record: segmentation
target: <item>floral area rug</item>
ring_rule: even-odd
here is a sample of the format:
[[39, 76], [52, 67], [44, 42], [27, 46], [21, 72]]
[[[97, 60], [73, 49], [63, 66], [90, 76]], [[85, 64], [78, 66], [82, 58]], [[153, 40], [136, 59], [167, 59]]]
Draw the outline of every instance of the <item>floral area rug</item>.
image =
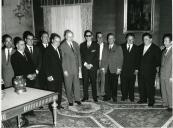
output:
[[[137, 127], [169, 127], [169, 128], [173, 127], [173, 120], [172, 113], [168, 112], [166, 108], [162, 107], [162, 102], [160, 97], [156, 95], [156, 102], [153, 108], [149, 108], [146, 104], [136, 104], [136, 101], [138, 101], [138, 94], [135, 94], [135, 102], [131, 103], [130, 101], [122, 102], [120, 101], [121, 97], [120, 93], [118, 93], [118, 101], [119, 102], [115, 103], [111, 101], [107, 102], [102, 101], [102, 100], [101, 96], [98, 103], [93, 102], [92, 98], [91, 98], [86, 102], [82, 102], [82, 105], [73, 104], [75, 105], [73, 106], [68, 106], [68, 102], [64, 94], [63, 96], [63, 100], [62, 105], [65, 109], [57, 110], [57, 128], [62, 127], [75, 127], [79, 128], [86, 127], [106, 127], [104, 128], [111, 127], [115, 128], [130, 127], [132, 128]], [[28, 128], [52, 128], [53, 126], [53, 122], [52, 115], [47, 106], [45, 106], [44, 109], [40, 109], [34, 110], [34, 112], [36, 116], [29, 116], [25, 117], [29, 120], [29, 125], [25, 127]], [[13, 128], [17, 127], [16, 120], [16, 118], [14, 118], [2, 123], [9, 125], [5, 125], [9, 128]]]

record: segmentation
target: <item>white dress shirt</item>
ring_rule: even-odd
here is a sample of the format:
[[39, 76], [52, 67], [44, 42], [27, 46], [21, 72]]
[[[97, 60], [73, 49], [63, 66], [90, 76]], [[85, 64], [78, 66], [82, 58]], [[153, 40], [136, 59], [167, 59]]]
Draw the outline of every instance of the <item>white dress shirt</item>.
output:
[[8, 61], [8, 50], [9, 50], [11, 56], [12, 48], [9, 49], [7, 48], [5, 48], [5, 51], [6, 61]]
[[24, 52], [23, 52], [19, 50], [17, 50], [21, 55], [25, 56]]
[[46, 48], [48, 47], [48, 43], [42, 43], [45, 49]]
[[130, 52], [133, 46], [134, 45], [130, 43], [129, 45], [127, 42], [127, 51], [130, 45], [129, 53]]
[[99, 43], [100, 48], [99, 55], [99, 60], [102, 60], [102, 53], [104, 45], [103, 41], [100, 45]]
[[146, 46], [147, 45], [144, 45], [143, 54], [144, 55], [150, 47], [152, 43], [150, 43], [150, 44]]
[[87, 43], [87, 47], [90, 47], [92, 42], [92, 41], [88, 42]]
[[109, 49], [112, 49], [114, 45], [115, 44], [109, 44]]

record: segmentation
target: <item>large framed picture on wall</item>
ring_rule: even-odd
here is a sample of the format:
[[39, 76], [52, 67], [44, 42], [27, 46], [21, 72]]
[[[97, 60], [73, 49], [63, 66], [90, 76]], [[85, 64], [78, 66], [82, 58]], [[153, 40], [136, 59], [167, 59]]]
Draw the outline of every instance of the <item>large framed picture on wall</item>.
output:
[[153, 30], [154, 20], [154, 16], [155, 0], [124, 0], [124, 27], [123, 31], [124, 33], [131, 32], [152, 32]]

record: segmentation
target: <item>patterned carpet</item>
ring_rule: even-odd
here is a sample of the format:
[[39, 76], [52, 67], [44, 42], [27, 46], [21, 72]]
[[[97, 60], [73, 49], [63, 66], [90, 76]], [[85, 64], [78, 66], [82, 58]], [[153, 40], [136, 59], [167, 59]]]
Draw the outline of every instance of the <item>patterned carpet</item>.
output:
[[[129, 127], [135, 128], [144, 127], [152, 128], [150, 127], [162, 127], [164, 128], [169, 127], [173, 127], [173, 120], [172, 113], [171, 113], [166, 110], [167, 109], [162, 107], [162, 102], [160, 97], [156, 95], [156, 103], [154, 107], [152, 108], [148, 108], [147, 104], [141, 104], [143, 105], [135, 104], [138, 99], [138, 94], [135, 95], [135, 102], [134, 104], [133, 104], [129, 102], [121, 102], [120, 100], [121, 94], [122, 93], [118, 92], [118, 103], [113, 103], [112, 101], [108, 102], [104, 102], [100, 99], [98, 103], [94, 103], [91, 98], [88, 102], [84, 102], [80, 107], [76, 104], [73, 105], [75, 106], [69, 107], [68, 104], [67, 100], [65, 96], [63, 96], [63, 100], [62, 105], [66, 108], [64, 109], [56, 111], [58, 112], [57, 117], [57, 124], [58, 124], [57, 128], [62, 127], [76, 127], [80, 128], [85, 127], [112, 127], [116, 128]], [[29, 120], [29, 126], [25, 126], [28, 128], [52, 128], [53, 118], [52, 120], [52, 115], [47, 106], [45, 106], [44, 109], [39, 110], [34, 110], [35, 115], [37, 116], [29, 116], [25, 117]], [[3, 123], [9, 128], [16, 128], [17, 126], [16, 121], [16, 117], [5, 122]]]

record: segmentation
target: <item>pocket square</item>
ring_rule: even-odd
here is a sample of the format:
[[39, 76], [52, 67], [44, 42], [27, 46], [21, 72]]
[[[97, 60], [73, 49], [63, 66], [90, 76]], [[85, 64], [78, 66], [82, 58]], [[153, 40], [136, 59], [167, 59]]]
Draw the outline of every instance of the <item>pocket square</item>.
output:
[[95, 52], [97, 50], [93, 50], [90, 52]]

